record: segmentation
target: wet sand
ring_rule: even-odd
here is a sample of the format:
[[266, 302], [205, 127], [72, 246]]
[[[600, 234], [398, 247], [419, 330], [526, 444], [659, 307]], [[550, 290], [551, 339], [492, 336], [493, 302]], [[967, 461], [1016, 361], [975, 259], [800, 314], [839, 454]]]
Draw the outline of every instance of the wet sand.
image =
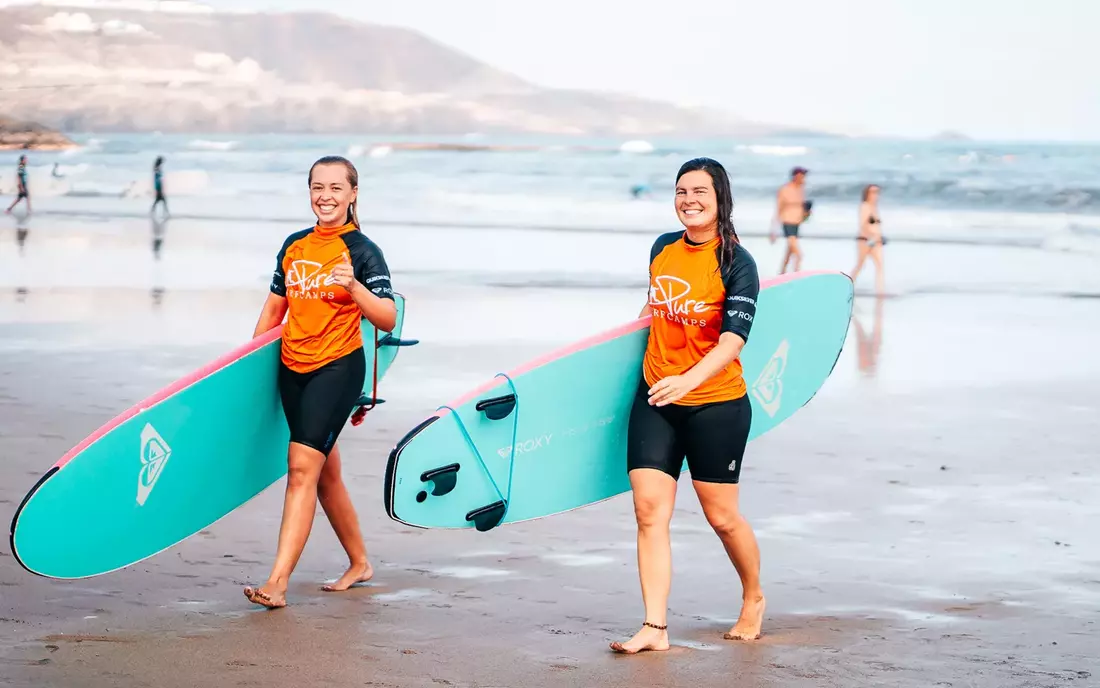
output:
[[[323, 593], [318, 586], [343, 571], [342, 553], [321, 512], [290, 589], [291, 608], [268, 612], [248, 604], [240, 587], [264, 580], [275, 550], [283, 482], [187, 542], [126, 570], [78, 582], [32, 577], [14, 562], [6, 541], [0, 547], [0, 684], [23, 686], [729, 686], [1088, 686], [1100, 680], [1095, 640], [1100, 627], [1100, 541], [1095, 536], [1100, 478], [1096, 468], [1099, 366], [1086, 355], [1100, 345], [1098, 301], [986, 297], [979, 302], [936, 295], [860, 304], [845, 352], [826, 388], [790, 421], [751, 445], [743, 474], [743, 507], [761, 542], [768, 607], [762, 640], [746, 644], [721, 640], [738, 613], [740, 585], [684, 478], [673, 526], [674, 578], [669, 621], [673, 650], [629, 658], [609, 653], [607, 643], [629, 637], [642, 620], [629, 495], [556, 517], [480, 533], [419, 531], [388, 520], [381, 505], [382, 474], [391, 445], [433, 409], [479, 381], [575, 336], [567, 327], [540, 340], [521, 315], [549, 298], [536, 290], [483, 289], [469, 294], [467, 317], [515, 318], [513, 337], [439, 336], [456, 292], [424, 287], [404, 289], [411, 307], [406, 332], [424, 343], [401, 354], [382, 391], [388, 401], [342, 437], [346, 473], [376, 570], [374, 582], [344, 594]], [[57, 457], [128, 404], [215, 357], [250, 331], [263, 293], [111, 291], [109, 302], [128, 309], [90, 324], [99, 296], [41, 289], [0, 293], [0, 516], [6, 524], [25, 492]], [[605, 307], [576, 328], [637, 310], [635, 293], [571, 291], [563, 310], [598, 298]], [[1021, 307], [1045, 315], [1045, 338], [1019, 329]]]

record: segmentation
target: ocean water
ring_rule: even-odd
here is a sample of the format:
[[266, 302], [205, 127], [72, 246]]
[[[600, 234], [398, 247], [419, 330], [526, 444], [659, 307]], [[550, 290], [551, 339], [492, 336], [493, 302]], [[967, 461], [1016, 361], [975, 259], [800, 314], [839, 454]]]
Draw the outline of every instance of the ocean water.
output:
[[[54, 288], [91, 286], [178, 289], [217, 289], [264, 285], [282, 238], [312, 222], [305, 182], [309, 164], [324, 154], [349, 156], [360, 172], [360, 215], [365, 230], [383, 246], [395, 275], [410, 283], [527, 288], [644, 289], [646, 252], [655, 234], [679, 228], [672, 206], [674, 175], [683, 160], [703, 154], [719, 159], [732, 174], [735, 223], [766, 277], [777, 272], [783, 245], [766, 241], [774, 213], [774, 193], [795, 164], [809, 167], [807, 195], [815, 201], [813, 217], [803, 226], [805, 269], [851, 270], [854, 261], [857, 207], [864, 183], [882, 185], [880, 209], [887, 238], [888, 287], [893, 294], [962, 293], [1014, 293], [1080, 297], [1100, 295], [1100, 144], [1043, 144], [815, 139], [791, 140], [586, 140], [536, 137], [435, 139], [292, 135], [212, 136], [96, 134], [75, 136], [81, 147], [67, 152], [30, 152], [30, 184], [35, 207], [33, 217], [8, 221], [38, 246], [17, 262], [8, 242], [0, 246], [6, 278], [29, 288], [46, 281]], [[165, 155], [165, 180], [172, 220], [151, 223], [152, 162]], [[0, 153], [0, 193], [13, 193], [16, 151]], [[465, 150], [409, 149], [427, 142], [454, 144]], [[634, 199], [631, 186], [647, 184], [650, 194]], [[856, 288], [869, 288], [874, 272], [868, 268]], [[155, 260], [148, 260], [150, 237]]]

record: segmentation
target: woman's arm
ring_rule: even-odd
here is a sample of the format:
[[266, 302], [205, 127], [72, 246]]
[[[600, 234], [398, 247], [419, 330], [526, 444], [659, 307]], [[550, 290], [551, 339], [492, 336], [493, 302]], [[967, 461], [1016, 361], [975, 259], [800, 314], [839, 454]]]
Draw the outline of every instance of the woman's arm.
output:
[[865, 202], [861, 202], [859, 209], [859, 234], [864, 237], [869, 236], [874, 234], [873, 229], [869, 221], [871, 214], [869, 204]]
[[393, 296], [388, 267], [379, 249], [370, 244], [357, 252], [357, 256], [354, 264], [347, 251], [342, 256], [343, 261], [333, 269], [332, 275], [338, 285], [345, 289], [359, 308], [363, 316], [381, 331], [390, 332], [396, 327], [397, 311]]
[[723, 332], [720, 336], [717, 344], [706, 355], [684, 374], [684, 376], [693, 389], [703, 384], [738, 358], [745, 344], [745, 340], [736, 334], [729, 332]]
[[267, 299], [264, 304], [262, 309], [254, 331], [253, 338], [257, 337], [279, 325], [282, 321], [288, 309], [288, 300], [284, 297], [269, 291]]
[[396, 325], [397, 311], [395, 302], [391, 299], [379, 297], [374, 294], [358, 280], [353, 280], [348, 290], [352, 298], [363, 314], [365, 318], [381, 331], [391, 332]]

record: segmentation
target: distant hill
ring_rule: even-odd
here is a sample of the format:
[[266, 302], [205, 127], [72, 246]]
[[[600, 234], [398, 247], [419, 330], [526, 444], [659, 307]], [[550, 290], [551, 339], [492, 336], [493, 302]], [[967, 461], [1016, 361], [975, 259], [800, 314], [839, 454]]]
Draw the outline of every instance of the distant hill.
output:
[[612, 94], [542, 88], [496, 69], [411, 30], [363, 23], [324, 13], [216, 13], [186, 2], [164, 2], [161, 7], [177, 11], [134, 9], [158, 4], [129, 0], [89, 7], [65, 7], [55, 0], [48, 4], [0, 8], [0, 92], [6, 112], [71, 131], [251, 132], [338, 132], [402, 134], [531, 133], [638, 136], [687, 133], [752, 136], [786, 133], [783, 128], [743, 121], [729, 114]]
[[953, 141], [959, 142], [972, 141], [973, 139], [969, 136], [963, 133], [955, 131], [943, 131], [931, 136], [929, 140], [946, 142]]
[[75, 143], [63, 135], [46, 127], [35, 123], [16, 120], [0, 115], [0, 150], [55, 150], [76, 147]]

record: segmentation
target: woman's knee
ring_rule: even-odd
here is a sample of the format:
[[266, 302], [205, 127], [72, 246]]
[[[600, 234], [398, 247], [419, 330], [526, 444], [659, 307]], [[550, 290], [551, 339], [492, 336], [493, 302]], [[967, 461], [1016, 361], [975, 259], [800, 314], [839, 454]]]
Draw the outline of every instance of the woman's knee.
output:
[[339, 487], [342, 483], [342, 473], [338, 464], [334, 462], [330, 459], [323, 468], [318, 479], [318, 489], [321, 494], [326, 493]]
[[303, 447], [292, 446], [289, 455], [287, 476], [288, 488], [294, 489], [311, 486], [317, 486], [321, 471], [321, 465], [324, 458], [319, 452]]
[[635, 514], [638, 526], [642, 529], [667, 527], [670, 523], [674, 505], [669, 500], [656, 496], [640, 496], [636, 495], [634, 501]]
[[721, 537], [734, 535], [738, 530], [748, 526], [747, 522], [741, 514], [738, 509], [727, 507], [719, 509], [712, 509], [705, 512], [708, 523], [716, 533]]

